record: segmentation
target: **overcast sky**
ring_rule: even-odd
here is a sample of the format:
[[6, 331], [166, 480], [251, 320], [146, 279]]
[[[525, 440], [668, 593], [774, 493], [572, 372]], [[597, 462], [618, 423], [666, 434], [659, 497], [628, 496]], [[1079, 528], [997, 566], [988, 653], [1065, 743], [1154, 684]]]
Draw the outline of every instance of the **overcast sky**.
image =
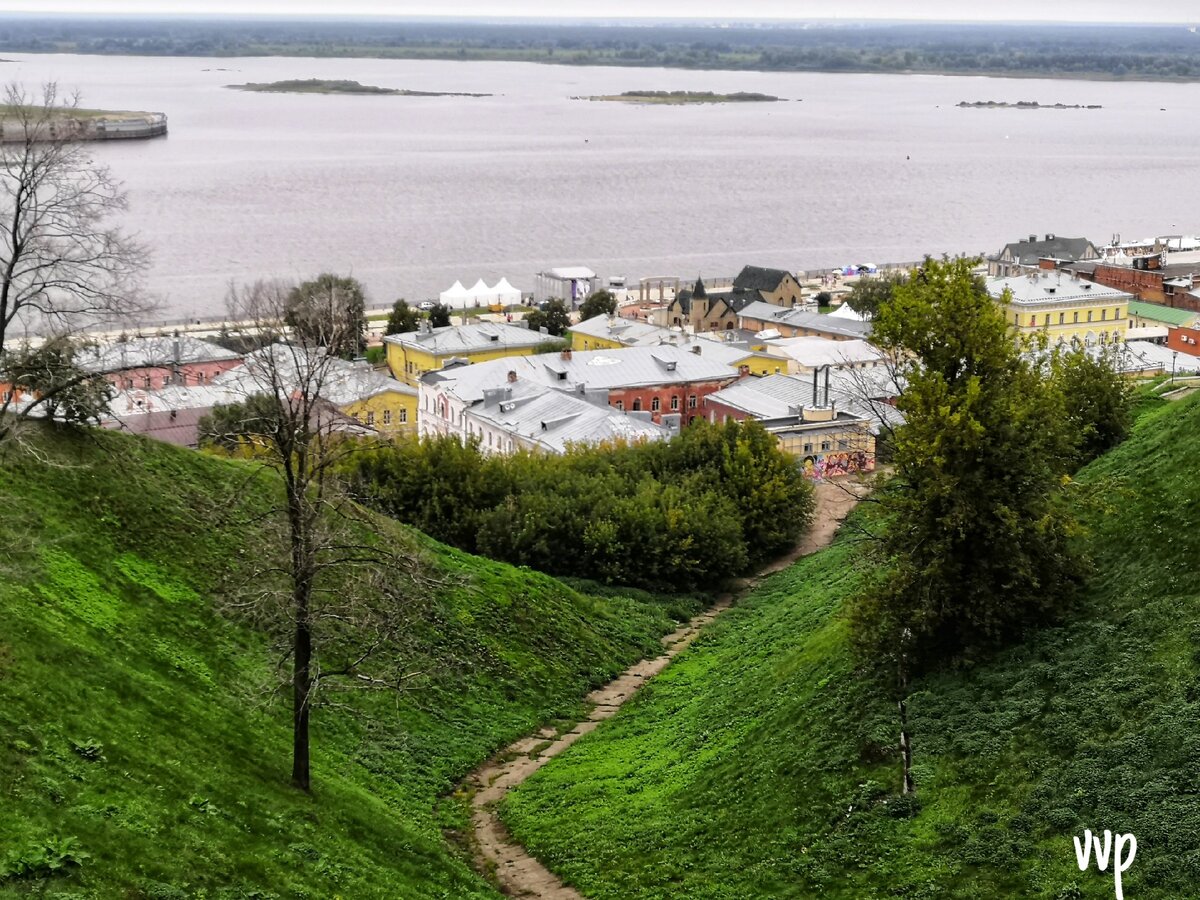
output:
[[855, 19], [880, 18], [1114, 22], [1184, 22], [1200, 20], [1200, 3], [1195, 0], [1155, 0], [1151, 3], [1131, 3], [1126, 0], [1059, 0], [1051, 5], [1042, 0], [1004, 0], [988, 3], [957, 0], [911, 0], [903, 4], [890, 0], [715, 0], [556, 0], [415, 0], [0, 0], [0, 12], [46, 13], [231, 14], [453, 16], [476, 17], [687, 17], [747, 20], [824, 18]]

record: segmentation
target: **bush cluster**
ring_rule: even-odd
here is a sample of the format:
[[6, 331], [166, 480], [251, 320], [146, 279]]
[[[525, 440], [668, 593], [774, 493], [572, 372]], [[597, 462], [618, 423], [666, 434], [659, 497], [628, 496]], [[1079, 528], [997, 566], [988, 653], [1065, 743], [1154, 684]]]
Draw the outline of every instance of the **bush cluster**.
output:
[[688, 591], [711, 586], [791, 547], [812, 515], [812, 491], [792, 459], [778, 449], [772, 437], [756, 423], [712, 425], [699, 421], [669, 442], [574, 448], [560, 457], [528, 454], [485, 456], [476, 442], [463, 443], [452, 437], [402, 441], [356, 455], [346, 474], [358, 499], [461, 549], [551, 573], [666, 591]]

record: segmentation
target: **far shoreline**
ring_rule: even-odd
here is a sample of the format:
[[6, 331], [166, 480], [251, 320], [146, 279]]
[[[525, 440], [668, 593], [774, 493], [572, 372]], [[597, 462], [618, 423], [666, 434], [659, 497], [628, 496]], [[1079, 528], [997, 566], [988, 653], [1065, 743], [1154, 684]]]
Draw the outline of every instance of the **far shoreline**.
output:
[[[45, 51], [20, 51], [19, 56], [75, 56], [95, 59], [114, 58], [142, 58], [207, 61], [216, 60], [263, 60], [286, 59], [320, 62], [356, 60], [421, 62], [525, 64], [580, 68], [635, 70], [659, 69], [674, 72], [703, 72], [794, 75], [815, 74], [828, 75], [923, 76], [1116, 83], [1141, 84], [1199, 84], [1200, 77], [1178, 76], [1143, 77], [1117, 76], [1102, 72], [1083, 73], [1065, 72], [1057, 73], [968, 70], [922, 69], [808, 68], [800, 69], [729, 67], [699, 67], [599, 62], [595, 61], [581, 62], [539, 58], [519, 59], [484, 55], [465, 57], [456, 55], [400, 54], [334, 55], [319, 56], [284, 54], [237, 54], [192, 56], [161, 53], [81, 53], [56, 49]], [[6, 62], [20, 62], [20, 58], [6, 58]]]

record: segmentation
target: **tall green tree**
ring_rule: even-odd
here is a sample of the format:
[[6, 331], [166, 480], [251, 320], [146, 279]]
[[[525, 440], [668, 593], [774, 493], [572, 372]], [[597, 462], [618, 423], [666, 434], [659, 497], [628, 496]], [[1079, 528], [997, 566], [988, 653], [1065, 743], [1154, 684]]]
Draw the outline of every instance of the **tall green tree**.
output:
[[544, 327], [548, 335], [555, 336], [560, 336], [566, 333], [571, 324], [569, 311], [564, 301], [557, 298], [548, 301], [545, 308], [532, 311], [526, 315], [525, 320], [530, 330], [539, 330]]
[[882, 306], [890, 301], [896, 286], [905, 283], [908, 277], [907, 273], [888, 273], [875, 276], [864, 276], [856, 282], [845, 299], [850, 308], [862, 315], [872, 319]]
[[1064, 399], [1068, 426], [1076, 437], [1076, 465], [1083, 465], [1120, 443], [1127, 435], [1132, 424], [1133, 391], [1127, 379], [1118, 371], [1115, 359], [1109, 354], [1091, 355], [1083, 348], [1058, 351], [1051, 357], [1051, 374]]
[[352, 358], [360, 354], [366, 346], [365, 292], [361, 284], [355, 278], [324, 273], [291, 289], [286, 300], [285, 323], [304, 344], [324, 346], [333, 355], [345, 358]]
[[894, 477], [877, 495], [884, 510], [882, 544], [886, 565], [883, 575], [856, 607], [857, 637], [875, 658], [893, 661], [904, 682], [908, 673], [924, 665], [975, 653], [1062, 609], [1082, 573], [1080, 561], [1067, 540], [1073, 525], [1056, 500], [1075, 449], [1062, 391], [1015, 339], [996, 304], [972, 273], [974, 260], [957, 260], [929, 261], [906, 282], [897, 284], [874, 318], [874, 342], [908, 360], [903, 374], [907, 385], [897, 403], [907, 421], [894, 431]]
[[615, 315], [617, 308], [617, 302], [615, 297], [609, 290], [601, 290], [590, 294], [579, 307], [580, 320], [586, 320], [601, 315]]
[[401, 334], [416, 331], [420, 318], [418, 311], [409, 306], [405, 299], [398, 299], [394, 303], [386, 324], [385, 335]]
[[447, 327], [451, 324], [451, 311], [449, 307], [438, 301], [429, 312], [429, 320], [432, 328]]

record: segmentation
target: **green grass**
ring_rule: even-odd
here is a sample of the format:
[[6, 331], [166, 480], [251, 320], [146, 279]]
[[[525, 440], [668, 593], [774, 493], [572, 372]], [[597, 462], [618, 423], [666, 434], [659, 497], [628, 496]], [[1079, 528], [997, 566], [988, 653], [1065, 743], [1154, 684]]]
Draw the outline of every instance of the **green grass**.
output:
[[287, 704], [262, 689], [273, 682], [273, 663], [262, 634], [217, 612], [213, 596], [224, 575], [261, 551], [263, 532], [215, 527], [217, 513], [237, 496], [248, 513], [268, 506], [268, 486], [245, 490], [246, 467], [151, 442], [105, 432], [86, 435], [42, 434], [34, 457], [10, 451], [0, 459], [0, 737], [0, 897], [242, 898], [464, 898], [497, 896], [442, 834], [467, 826], [463, 802], [446, 798], [461, 777], [491, 752], [542, 723], [577, 715], [582, 695], [658, 645], [656, 637], [674, 626], [666, 606], [646, 595], [590, 597], [542, 575], [470, 557], [394, 525], [391, 540], [409, 545], [458, 579], [421, 623], [412, 667], [431, 670], [423, 685], [403, 695], [345, 695], [363, 716], [324, 707], [314, 713], [314, 795], [290, 789], [290, 719]]
[[970, 671], [940, 673], [915, 683], [909, 704], [918, 800], [900, 798], [896, 709], [857, 671], [848, 648], [844, 602], [864, 577], [859, 549], [849, 538], [763, 583], [619, 713], [509, 795], [502, 814], [516, 836], [549, 866], [594, 898], [964, 898], [1018, 896], [1063, 900], [1113, 897], [1113, 875], [1078, 871], [1071, 839], [1086, 828], [1136, 834], [1139, 850], [1124, 879], [1126, 897], [1168, 899], [1200, 894], [1200, 491], [1194, 460], [1200, 449], [1200, 398], [1143, 406], [1132, 438], [1081, 473], [1075, 492], [1096, 572], [1071, 616]]

